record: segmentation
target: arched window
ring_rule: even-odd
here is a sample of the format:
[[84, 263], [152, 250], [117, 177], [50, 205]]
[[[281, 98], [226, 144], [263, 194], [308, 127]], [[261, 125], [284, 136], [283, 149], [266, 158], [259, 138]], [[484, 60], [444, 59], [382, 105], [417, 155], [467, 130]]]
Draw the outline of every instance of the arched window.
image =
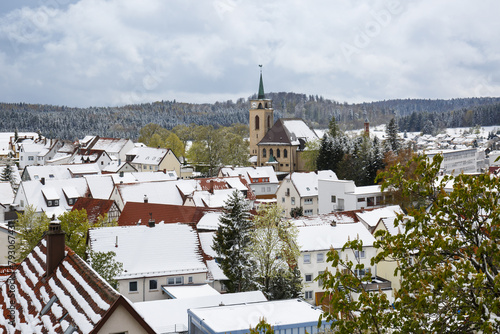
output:
[[280, 159], [280, 149], [277, 149], [276, 155], [278, 159], [279, 157]]
[[255, 115], [255, 130], [259, 130], [260, 126], [259, 122], [260, 124], [260, 122], [258, 114], [256, 117]]
[[270, 149], [269, 152], [270, 157], [273, 156], [273, 149]]
[[267, 128], [270, 128], [271, 126], [271, 116], [268, 115], [267, 120]]
[[287, 158], [287, 149], [284, 149], [283, 156], [284, 154], [284, 158]]
[[266, 150], [265, 147], [262, 151], [262, 157], [264, 157], [265, 159], [266, 155]]

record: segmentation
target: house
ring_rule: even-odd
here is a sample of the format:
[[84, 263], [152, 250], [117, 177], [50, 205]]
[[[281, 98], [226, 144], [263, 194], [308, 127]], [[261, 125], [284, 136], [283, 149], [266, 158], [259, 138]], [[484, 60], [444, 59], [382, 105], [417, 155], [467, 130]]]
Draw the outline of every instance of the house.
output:
[[100, 171], [102, 170], [111, 163], [112, 159], [105, 151], [88, 150], [84, 150], [80, 149], [78, 153], [74, 154], [70, 160], [69, 159], [69, 164], [94, 164], [99, 166]]
[[130, 163], [135, 168], [140, 172], [163, 171], [174, 171], [179, 177], [181, 174], [181, 163], [175, 155], [172, 150], [162, 148], [140, 147], [136, 147], [126, 153], [126, 161]]
[[90, 224], [94, 224], [98, 221], [100, 217], [107, 215], [107, 223], [111, 223], [113, 220], [117, 221], [120, 215], [120, 211], [118, 207], [114, 201], [110, 200], [97, 199], [86, 197], [79, 197], [76, 201], [73, 206], [72, 211], [86, 209], [88, 219]]
[[293, 208], [303, 208], [303, 214], [307, 216], [319, 214], [318, 207], [318, 183], [320, 179], [333, 180], [338, 180], [336, 174], [329, 170], [324, 171], [310, 172], [295, 172], [287, 175], [278, 188], [276, 195], [278, 204], [283, 208], [283, 215], [286, 217], [291, 217], [290, 213]]
[[357, 187], [353, 180], [337, 180], [324, 178], [318, 180], [318, 206], [319, 214], [325, 214], [337, 211], [349, 211], [367, 208], [384, 206], [386, 202], [386, 196], [381, 190], [381, 186], [379, 185]]
[[381, 218], [395, 218], [399, 214], [404, 213], [399, 205], [390, 205], [392, 206], [387, 206], [379, 208], [375, 208], [370, 210], [363, 210], [360, 212], [356, 212], [357, 217], [358, 217], [360, 222], [372, 233], [379, 222]]
[[302, 154], [307, 150], [306, 143], [319, 140], [315, 132], [301, 119], [280, 119], [274, 123], [274, 111], [271, 100], [265, 98], [262, 76], [261, 72], [257, 99], [250, 99], [249, 121], [250, 141], [250, 155], [256, 157], [256, 164], [258, 167], [263, 166], [272, 166], [276, 172], [288, 173], [298, 171], [305, 171], [305, 160]]
[[[443, 160], [441, 164], [440, 169], [443, 174], [452, 174], [457, 175], [461, 173], [475, 173], [479, 171], [478, 164], [484, 167], [484, 163], [485, 157], [481, 155], [483, 159], [478, 159], [478, 152], [477, 148], [466, 148], [464, 149], [459, 149], [455, 150], [451, 149], [445, 150], [430, 150], [422, 152], [426, 154], [429, 159], [432, 159], [435, 155], [439, 154], [443, 156]], [[480, 164], [479, 160], [483, 160]]]
[[126, 333], [156, 333], [153, 329], [136, 310], [130, 302], [116, 291], [64, 243], [65, 237], [58, 223], [51, 223], [45, 237], [21, 263], [0, 288], [0, 331], [8, 333]]
[[30, 205], [34, 207], [36, 212], [44, 212], [50, 218], [54, 216], [57, 217], [66, 212], [71, 210], [74, 204], [79, 197], [84, 197], [88, 190], [87, 182], [85, 178], [71, 178], [73, 179], [54, 180], [26, 181], [22, 181], [15, 196], [14, 202], [22, 212], [26, 207]]
[[39, 181], [43, 179], [48, 180], [68, 179], [78, 177], [89, 175], [97, 175], [101, 174], [100, 167], [96, 164], [87, 164], [85, 165], [81, 164], [77, 165], [71, 164], [69, 165], [56, 165], [34, 166], [26, 166], [23, 171], [21, 177], [22, 180], [25, 181], [35, 180]]
[[276, 198], [276, 193], [279, 183], [279, 182], [273, 167], [269, 166], [264, 166], [258, 167], [252, 166], [254, 167], [223, 167], [219, 170], [218, 177], [239, 176], [244, 177], [255, 195], [257, 199], [272, 199]]
[[[336, 273], [336, 268], [332, 268], [330, 263], [326, 262], [327, 256], [327, 252], [332, 248], [339, 252], [342, 260], [347, 259], [364, 264], [364, 269], [355, 270], [357, 275], [361, 276], [370, 275], [381, 281], [377, 276], [376, 267], [372, 266], [370, 262], [372, 257], [376, 256], [376, 250], [373, 246], [375, 239], [371, 233], [360, 222], [356, 223], [330, 224], [331, 219], [330, 215], [323, 215], [315, 217], [304, 217], [291, 221], [297, 226], [299, 231], [297, 241], [301, 254], [298, 261], [298, 266], [303, 278], [304, 290], [304, 298], [312, 304], [319, 305], [324, 293], [321, 281], [315, 279], [327, 269], [332, 273]], [[362, 251], [354, 251], [350, 249], [343, 251], [341, 249], [348, 240], [353, 240], [357, 238], [363, 242], [363, 247]], [[384, 282], [384, 285], [376, 284], [368, 288], [378, 290], [379, 287], [387, 293], [392, 296], [390, 282]]]
[[91, 229], [89, 233], [89, 244], [92, 251], [103, 252], [112, 251], [116, 253], [115, 260], [123, 264], [123, 272], [115, 278], [118, 282], [118, 291], [133, 302], [155, 300], [169, 298], [165, 291], [169, 286], [190, 285], [205, 283], [208, 270], [203, 260], [203, 256], [196, 231], [186, 224], [165, 224], [161, 222], [153, 222], [149, 225], [108, 227]]
[[205, 307], [213, 307], [221, 305], [233, 305], [267, 301], [264, 295], [261, 291], [247, 291], [249, 292], [229, 293], [225, 294], [197, 296], [192, 298], [170, 299], [134, 303], [134, 307], [143, 315], [148, 323], [159, 333], [187, 333], [189, 328], [188, 315], [188, 310]]
[[122, 161], [113, 160], [106, 166], [102, 169], [102, 173], [105, 174], [113, 174], [138, 172], [138, 170], [129, 163], [124, 160]]
[[188, 309], [188, 320], [189, 326], [188, 333], [193, 334], [213, 334], [236, 333], [241, 334], [250, 332], [250, 328], [255, 328], [261, 319], [265, 318], [267, 323], [271, 325], [275, 334], [300, 333], [311, 333], [326, 332], [330, 327], [331, 323], [327, 321], [323, 321], [320, 328], [318, 328], [318, 320], [322, 313], [321, 309], [313, 308], [307, 303], [300, 299], [292, 299], [288, 300], [265, 301], [232, 305], [225, 305]]

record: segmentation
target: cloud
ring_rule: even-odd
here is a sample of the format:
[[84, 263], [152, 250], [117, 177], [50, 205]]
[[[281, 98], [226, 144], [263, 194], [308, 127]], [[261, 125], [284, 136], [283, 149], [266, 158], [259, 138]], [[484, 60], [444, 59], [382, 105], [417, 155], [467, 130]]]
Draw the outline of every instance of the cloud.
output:
[[75, 0], [41, 0], [19, 8], [0, 7], [0, 64], [0, 85], [3, 101], [60, 104], [73, 106], [114, 105], [176, 99], [191, 102], [210, 102], [248, 96], [257, 91], [258, 65], [263, 63], [266, 91], [293, 91], [308, 94], [316, 94], [340, 101], [355, 102], [394, 98], [441, 98], [500, 95], [500, 46], [496, 42], [500, 24], [495, 16], [500, 11], [500, 3], [490, 0], [480, 2], [415, 0], [411, 1], [381, 0], [367, 2], [335, 1], [302, 2], [298, 1], [248, 2], [240, 0], [191, 1]]

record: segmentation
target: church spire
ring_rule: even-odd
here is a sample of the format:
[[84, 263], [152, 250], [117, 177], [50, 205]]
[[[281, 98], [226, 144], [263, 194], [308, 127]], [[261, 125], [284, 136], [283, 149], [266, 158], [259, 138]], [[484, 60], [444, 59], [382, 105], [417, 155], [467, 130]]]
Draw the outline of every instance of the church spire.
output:
[[258, 95], [258, 99], [265, 99], [264, 89], [262, 75], [262, 65], [259, 65], [260, 69], [260, 79]]

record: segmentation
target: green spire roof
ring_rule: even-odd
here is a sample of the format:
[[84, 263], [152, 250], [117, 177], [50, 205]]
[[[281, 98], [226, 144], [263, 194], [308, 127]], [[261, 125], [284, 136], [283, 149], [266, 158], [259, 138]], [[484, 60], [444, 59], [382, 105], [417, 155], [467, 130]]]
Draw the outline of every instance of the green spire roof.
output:
[[260, 79], [258, 95], [258, 99], [265, 99], [264, 89], [263, 85], [262, 72], [260, 74]]

